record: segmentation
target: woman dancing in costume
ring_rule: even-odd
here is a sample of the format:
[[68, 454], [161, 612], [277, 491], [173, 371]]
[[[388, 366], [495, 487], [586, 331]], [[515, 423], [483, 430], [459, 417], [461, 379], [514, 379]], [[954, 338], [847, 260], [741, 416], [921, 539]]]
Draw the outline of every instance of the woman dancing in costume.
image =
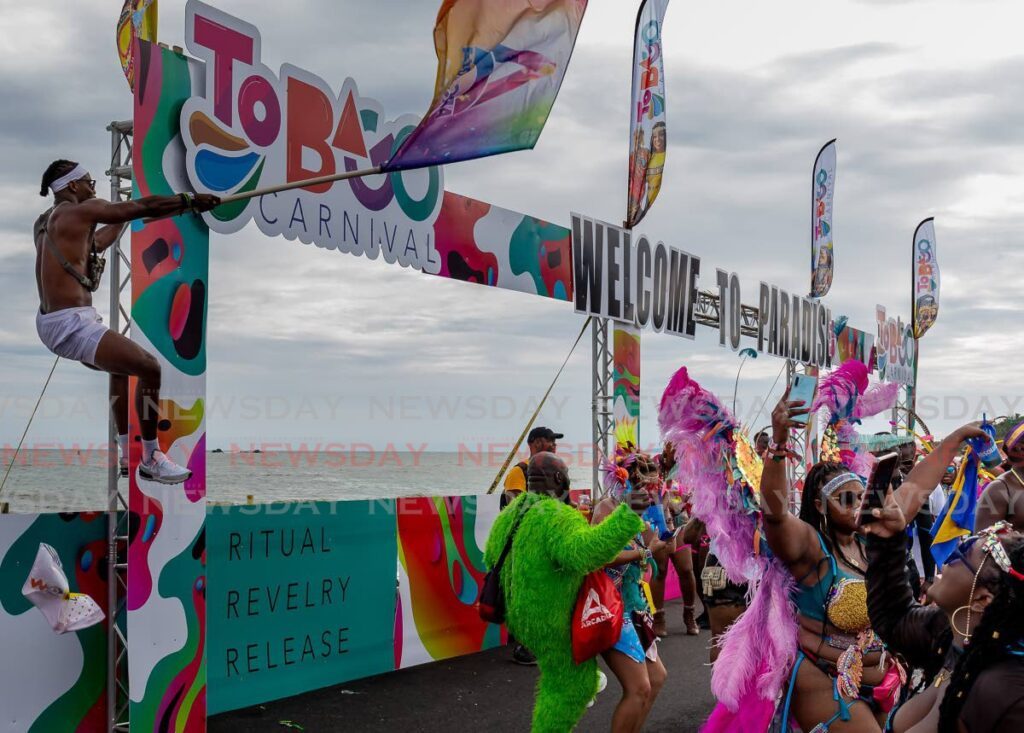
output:
[[949, 557], [927, 595], [933, 605], [923, 606], [916, 602], [902, 564], [905, 531], [964, 440], [982, 436], [979, 429], [967, 425], [950, 436], [916, 467], [901, 487], [887, 497], [884, 508], [873, 512], [877, 520], [868, 526], [868, 603], [872, 624], [889, 648], [925, 672], [925, 687], [893, 711], [884, 730], [899, 733], [950, 733], [969, 732], [1016, 733], [1024, 729], [1024, 536], [1002, 522], [962, 541]]
[[[611, 733], [634, 733], [640, 731], [668, 675], [657, 653], [657, 640], [643, 579], [646, 569], [652, 565], [654, 556], [666, 547], [654, 530], [646, 529], [633, 539], [605, 569], [621, 592], [624, 616], [620, 641], [601, 655], [622, 686], [622, 697], [612, 717]], [[605, 461], [603, 468], [607, 494], [595, 507], [592, 521], [598, 523], [625, 504], [636, 514], [642, 516], [652, 503], [659, 482], [658, 467], [648, 455], [637, 452], [631, 441], [618, 446], [613, 461]]]
[[[881, 725], [867, 705], [853, 703], [865, 691], [888, 707], [898, 696], [901, 670], [888, 659], [882, 662], [879, 643], [869, 632], [863, 582], [856, 568], [866, 566], [851, 533], [852, 511], [837, 505], [840, 498], [849, 503], [858, 500], [863, 488], [860, 478], [838, 463], [815, 468], [805, 487], [805, 518], [818, 521], [816, 528], [788, 514], [788, 491], [784, 463], [789, 453], [785, 448], [796, 414], [810, 412], [782, 402], [775, 415], [776, 441], [764, 466], [733, 416], [716, 397], [692, 380], [683, 368], [670, 380], [659, 409], [659, 421], [664, 437], [676, 443], [680, 459], [680, 479], [693, 490], [694, 515], [703, 520], [730, 581], [750, 584], [748, 608], [722, 636], [711, 687], [719, 703], [703, 729], [707, 733], [764, 732], [775, 720], [788, 727], [790, 708], [806, 733], [879, 731]], [[850, 361], [823, 380], [813, 409], [828, 408], [830, 435], [843, 449], [840, 457], [866, 476], [865, 457], [857, 452], [856, 421], [892, 406], [899, 386], [886, 384], [869, 390], [865, 365]], [[836, 684], [823, 669], [834, 667], [839, 680]], [[797, 615], [794, 600], [798, 599], [805, 616]], [[878, 691], [859, 688], [879, 683]]]
[[692, 548], [677, 531], [683, 527], [675, 519], [681, 515], [675, 510], [674, 500], [681, 504], [681, 496], [670, 490], [674, 475], [675, 463], [674, 446], [670, 443], [665, 443], [662, 453], [654, 458], [659, 472], [659, 483], [656, 489], [655, 500], [642, 517], [654, 524], [660, 538], [666, 542], [664, 548], [653, 556], [657, 571], [652, 574], [650, 586], [654, 610], [654, 629], [658, 637], [668, 636], [664, 608], [665, 592], [665, 582], [670, 560], [676, 572], [683, 601], [683, 620], [687, 635], [699, 635], [699, 629], [695, 617], [695, 606], [697, 591]]
[[[812, 467], [805, 480], [799, 518], [788, 512], [789, 487], [785, 467], [790, 430], [806, 428], [794, 418], [812, 411], [801, 402], [788, 401], [788, 392], [772, 412], [773, 442], [769, 445], [761, 486], [765, 538], [774, 555], [785, 564], [797, 583], [794, 597], [800, 620], [799, 641], [800, 649], [790, 677], [783, 715], [783, 728], [792, 716], [804, 731], [841, 733], [878, 731], [898, 699], [906, 674], [871, 628], [864, 579], [867, 563], [864, 539], [858, 527], [857, 514], [865, 491], [864, 480], [869, 471], [849, 444], [834, 457], [843, 458], [860, 473], [840, 461], [823, 461]], [[859, 419], [856, 403], [867, 388], [867, 369], [858, 362], [848, 362], [824, 381], [813, 408], [825, 405], [832, 414], [829, 431], [840, 430], [849, 440], [850, 421]], [[906, 544], [897, 552], [902, 562], [906, 556]]]
[[659, 426], [664, 437], [675, 445], [679, 481], [690, 492], [693, 517], [705, 525], [728, 580], [737, 585], [750, 584], [751, 603], [722, 637], [719, 657], [712, 672], [712, 690], [719, 703], [703, 729], [707, 733], [764, 733], [772, 720], [780, 690], [795, 659], [797, 646], [797, 627], [789, 595], [792, 582], [788, 572], [767, 551], [759, 526], [760, 499], [756, 489], [760, 485], [761, 461], [751, 443], [727, 408], [711, 393], [692, 380], [685, 367], [675, 373], [666, 388], [659, 407]]

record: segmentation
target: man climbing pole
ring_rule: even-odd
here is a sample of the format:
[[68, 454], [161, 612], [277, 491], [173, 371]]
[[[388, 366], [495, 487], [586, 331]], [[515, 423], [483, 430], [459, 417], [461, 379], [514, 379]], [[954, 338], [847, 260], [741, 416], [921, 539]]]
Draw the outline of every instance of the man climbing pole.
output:
[[119, 435], [122, 475], [127, 475], [128, 411], [128, 377], [137, 377], [136, 407], [140, 421], [144, 456], [138, 472], [141, 479], [167, 484], [181, 483], [189, 478], [192, 472], [175, 464], [158, 448], [157, 431], [161, 368], [157, 359], [132, 341], [106, 327], [92, 304], [92, 294], [99, 286], [105, 261], [99, 255], [117, 240], [124, 224], [137, 219], [175, 215], [190, 211], [202, 213], [219, 205], [220, 199], [212, 195], [184, 193], [172, 196], [152, 196], [116, 204], [96, 198], [95, 181], [81, 165], [67, 160], [56, 160], [44, 171], [40, 193], [44, 197], [52, 190], [55, 205], [36, 219], [33, 231], [36, 253], [35, 272], [40, 303], [36, 319], [37, 332], [44, 345], [55, 355], [110, 374], [110, 400]]

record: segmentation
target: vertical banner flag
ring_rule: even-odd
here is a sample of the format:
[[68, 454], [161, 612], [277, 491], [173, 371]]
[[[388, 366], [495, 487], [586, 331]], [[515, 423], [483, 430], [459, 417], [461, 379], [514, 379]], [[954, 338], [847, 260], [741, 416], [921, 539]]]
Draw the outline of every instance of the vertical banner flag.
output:
[[443, 0], [434, 31], [438, 67], [434, 97], [425, 118], [403, 139], [399, 136], [400, 147], [383, 168], [387, 170], [409, 169], [472, 159], [534, 147], [544, 127], [566, 71], [588, 0]]
[[638, 12], [635, 38], [632, 83], [627, 213], [625, 228], [632, 228], [645, 216], [660, 191], [667, 147], [664, 65], [662, 55], [662, 33], [663, 21], [669, 0], [644, 0]]
[[832, 284], [834, 272], [834, 259], [832, 229], [833, 211], [833, 201], [837, 161], [836, 140], [832, 139], [819, 152], [814, 162], [812, 184], [812, 283], [810, 297], [821, 298], [827, 294]]
[[158, 11], [157, 0], [125, 0], [116, 28], [116, 39], [121, 66], [128, 82], [130, 89], [134, 90], [135, 72], [133, 56], [133, 46], [138, 39], [154, 42], [157, 40], [157, 27]]
[[912, 284], [912, 322], [915, 339], [920, 339], [936, 321], [939, 308], [940, 282], [940, 273], [937, 257], [937, 250], [933, 218], [927, 218], [919, 224], [915, 231], [913, 239]]

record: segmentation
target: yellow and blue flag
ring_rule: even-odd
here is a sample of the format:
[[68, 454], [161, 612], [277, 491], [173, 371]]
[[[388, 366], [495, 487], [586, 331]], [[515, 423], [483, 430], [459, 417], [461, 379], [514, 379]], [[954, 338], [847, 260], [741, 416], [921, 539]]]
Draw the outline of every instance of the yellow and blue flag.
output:
[[952, 490], [942, 511], [931, 529], [933, 539], [931, 551], [938, 566], [943, 566], [963, 537], [970, 536], [973, 532], [977, 505], [979, 460], [977, 452], [972, 445], [962, 462], [954, 481]]

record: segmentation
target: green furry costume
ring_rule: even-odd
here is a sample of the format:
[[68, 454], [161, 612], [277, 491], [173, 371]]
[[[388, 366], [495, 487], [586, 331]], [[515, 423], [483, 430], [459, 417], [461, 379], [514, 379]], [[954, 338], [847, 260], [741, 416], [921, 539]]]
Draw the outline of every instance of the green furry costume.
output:
[[621, 505], [598, 525], [592, 527], [576, 509], [548, 496], [525, 492], [503, 511], [494, 524], [486, 545], [485, 562], [490, 569], [498, 559], [518, 514], [530, 508], [521, 522], [502, 573], [502, 583], [507, 606], [506, 619], [509, 631], [536, 656], [540, 673], [532, 726], [533, 733], [566, 733], [575, 727], [597, 690], [597, 662], [593, 659], [578, 665], [573, 661], [570, 630], [572, 614], [579, 590], [586, 575], [610, 563], [643, 527], [643, 521], [625, 505]]

